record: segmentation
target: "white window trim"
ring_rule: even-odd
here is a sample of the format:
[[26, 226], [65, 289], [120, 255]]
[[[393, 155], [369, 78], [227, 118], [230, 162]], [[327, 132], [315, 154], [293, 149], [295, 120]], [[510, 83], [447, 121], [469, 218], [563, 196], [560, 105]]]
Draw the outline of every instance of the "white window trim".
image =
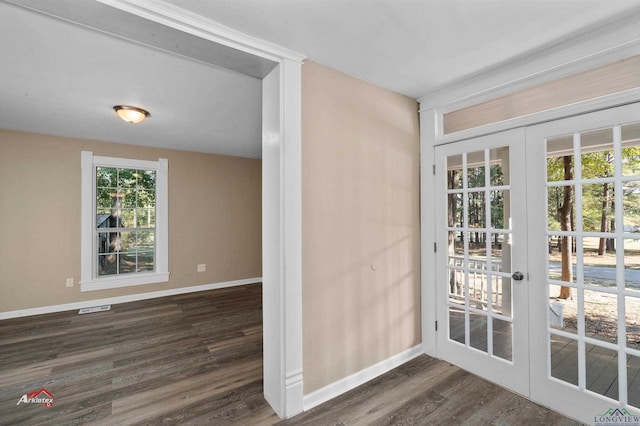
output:
[[[80, 284], [83, 291], [111, 289], [139, 285], [165, 282], [169, 282], [168, 261], [168, 159], [162, 159], [151, 161], [95, 156], [89, 151], [82, 151], [81, 158], [81, 276]], [[155, 237], [156, 247], [155, 272], [145, 273], [128, 274], [120, 276], [96, 277], [94, 272], [96, 263], [95, 226], [95, 166], [130, 168], [137, 168], [156, 171], [156, 220]]]

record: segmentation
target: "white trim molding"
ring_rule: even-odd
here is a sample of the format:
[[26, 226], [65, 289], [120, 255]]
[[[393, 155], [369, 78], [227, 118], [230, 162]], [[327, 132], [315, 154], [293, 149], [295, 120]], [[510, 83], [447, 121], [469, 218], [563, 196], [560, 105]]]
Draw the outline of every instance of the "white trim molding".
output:
[[263, 276], [264, 390], [265, 398], [280, 417], [288, 418], [302, 412], [303, 382], [302, 355], [302, 314], [301, 201], [301, 64], [293, 61], [283, 60], [263, 81], [263, 196]]
[[349, 391], [391, 370], [423, 354], [422, 345], [417, 345], [378, 363], [328, 385], [311, 393], [304, 396], [303, 406], [306, 411]]
[[182, 294], [225, 288], [258, 283], [262, 283], [262, 277], [251, 278], [186, 287], [122, 296], [99, 299], [65, 304], [47, 306], [4, 312], [0, 312], [0, 320], [15, 318], [80, 309], [85, 308], [102, 305], [110, 305], [150, 299]]
[[244, 52], [260, 57], [278, 62], [284, 59], [300, 62], [305, 59], [305, 55], [264, 40], [253, 37], [223, 25], [190, 11], [160, 0], [96, 0], [102, 3], [112, 7], [192, 35]]

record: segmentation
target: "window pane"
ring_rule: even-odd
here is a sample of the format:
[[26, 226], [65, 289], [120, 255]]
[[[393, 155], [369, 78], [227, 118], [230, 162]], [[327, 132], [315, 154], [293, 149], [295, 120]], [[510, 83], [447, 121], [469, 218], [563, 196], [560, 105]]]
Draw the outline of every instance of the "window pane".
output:
[[465, 344], [465, 316], [464, 311], [462, 307], [457, 307], [453, 306], [449, 308], [449, 338], [460, 343]]
[[586, 386], [589, 390], [616, 400], [618, 399], [618, 353], [615, 351], [587, 343], [585, 344], [586, 358]]
[[576, 340], [561, 336], [550, 334], [551, 364], [551, 376], [572, 384], [578, 386], [578, 346]]
[[509, 159], [509, 147], [501, 147], [501, 148], [490, 149], [490, 185], [493, 186], [509, 185], [508, 163]]
[[152, 170], [140, 170], [136, 172], [139, 174], [138, 180], [138, 184], [141, 188], [154, 190], [151, 192], [155, 192], [156, 176], [156, 172]]
[[134, 175], [136, 174], [136, 170], [128, 169], [118, 169], [118, 187], [125, 188], [130, 188], [135, 187], [136, 183], [136, 178]]
[[585, 332], [586, 336], [614, 343], [617, 343], [617, 321], [618, 315], [617, 302], [617, 295], [603, 292], [588, 290], [584, 290], [584, 310]]
[[613, 164], [614, 155], [613, 152], [613, 129], [609, 128], [588, 132], [581, 134], [581, 161], [582, 165], [581, 170], [583, 179], [587, 179], [611, 177], [614, 175]]
[[105, 187], [100, 187], [96, 189], [96, 202], [97, 208], [101, 209], [110, 208], [114, 205], [114, 202], [112, 194], [115, 194], [116, 192], [115, 188]]
[[628, 404], [640, 408], [640, 357], [633, 356], [631, 355], [627, 355], [627, 376], [628, 398]]
[[[558, 285], [549, 285], [549, 296], [550, 300], [549, 313], [549, 318], [550, 326], [573, 334], [577, 334], [577, 303], [576, 290], [568, 287], [562, 287]], [[560, 298], [563, 293], [563, 291], [567, 293], [565, 298]]]
[[503, 272], [510, 273], [511, 271], [510, 238], [510, 234], [504, 233], [491, 233], [491, 245], [492, 249], [491, 256], [492, 270], [496, 272]]
[[485, 187], [485, 182], [484, 151], [477, 151], [479, 152], [467, 153], [467, 188], [480, 188]]
[[484, 314], [470, 313], [470, 346], [479, 350], [486, 352], [488, 351], [487, 344], [487, 318]]
[[488, 295], [488, 289], [489, 283], [487, 274], [475, 272], [469, 272], [469, 306], [479, 310], [486, 310], [488, 301], [487, 299]]
[[117, 187], [117, 169], [113, 168], [103, 167], [96, 167], [96, 187], [109, 187], [113, 188]]
[[590, 286], [595, 286], [616, 288], [616, 265], [617, 259], [615, 245], [615, 238], [608, 238], [586, 237], [582, 238], [583, 244], [583, 265], [584, 284]]
[[463, 194], [458, 193], [456, 194], [448, 194], [448, 227], [464, 227], [463, 216]]
[[573, 136], [569, 135], [547, 140], [547, 181], [551, 182], [567, 180], [572, 180], [574, 175], [575, 175], [573, 167]]
[[583, 199], [582, 201], [583, 205], [583, 231], [588, 232], [615, 232], [615, 213], [613, 187], [613, 183], [600, 183], [596, 184], [585, 184], [582, 191]]
[[447, 189], [463, 189], [462, 158], [462, 154], [459, 155], [451, 156], [447, 157]]
[[625, 286], [626, 290], [636, 291], [640, 292], [640, 239], [624, 239], [624, 272]]
[[624, 231], [627, 232], [640, 233], [640, 181], [631, 181], [629, 182], [623, 182], [623, 215]]
[[[576, 283], [576, 257], [571, 248], [574, 242], [574, 238], [567, 236], [557, 236], [551, 235], [549, 239], [550, 243], [549, 248], [548, 261], [549, 273], [549, 279], [571, 283]], [[563, 251], [563, 247], [565, 247], [566, 251]]]
[[452, 303], [464, 303], [464, 295], [463, 291], [464, 287], [464, 278], [465, 276], [462, 270], [457, 269], [450, 267], [452, 268], [448, 268], [448, 280], [447, 284], [449, 293], [449, 301]]
[[512, 359], [512, 323], [507, 321], [502, 320], [495, 318], [492, 319], [493, 325], [493, 354], [498, 357], [511, 361]]
[[468, 192], [468, 226], [471, 228], [486, 228], [486, 217], [485, 192]]
[[625, 298], [625, 314], [626, 336], [626, 341], [627, 347], [640, 350], [640, 298], [627, 296]]
[[498, 191], [491, 191], [490, 195], [491, 197], [490, 201], [491, 211], [491, 227], [495, 229], [505, 229], [509, 228], [508, 219], [508, 205], [504, 204], [509, 202], [509, 190], [500, 190]]
[[621, 127], [622, 145], [622, 176], [636, 176], [640, 175], [640, 151], [638, 147], [640, 144], [640, 123], [628, 125]]
[[134, 189], [123, 189], [122, 192], [123, 201], [122, 202], [122, 207], [125, 208], [132, 208], [137, 206], [137, 191]]

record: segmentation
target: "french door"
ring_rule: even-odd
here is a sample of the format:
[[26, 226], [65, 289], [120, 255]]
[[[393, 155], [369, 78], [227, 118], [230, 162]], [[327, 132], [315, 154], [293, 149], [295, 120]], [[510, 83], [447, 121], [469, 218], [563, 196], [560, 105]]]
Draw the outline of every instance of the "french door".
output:
[[599, 417], [640, 414], [640, 103], [624, 106], [434, 148], [436, 156], [438, 325], [437, 353], [440, 357], [590, 425]]
[[638, 415], [640, 409], [640, 104], [633, 104], [527, 128], [527, 162], [532, 164], [527, 173], [529, 205], [528, 233], [529, 237], [530, 301], [530, 343], [535, 352], [531, 357], [531, 398], [588, 423], [593, 423], [596, 417], [617, 409]]
[[437, 350], [440, 357], [520, 393], [527, 394], [529, 369], [527, 284], [526, 195], [524, 129], [455, 143], [436, 148], [437, 224], [438, 291], [438, 335]]

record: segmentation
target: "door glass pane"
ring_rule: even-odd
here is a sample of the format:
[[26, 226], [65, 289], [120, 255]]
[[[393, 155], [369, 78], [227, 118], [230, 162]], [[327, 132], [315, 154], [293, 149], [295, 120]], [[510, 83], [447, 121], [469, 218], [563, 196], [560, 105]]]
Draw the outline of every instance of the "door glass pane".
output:
[[587, 343], [585, 346], [586, 358], [586, 388], [589, 390], [616, 400], [618, 399], [618, 352], [605, 348]]
[[574, 163], [573, 156], [574, 151], [573, 146], [573, 135], [569, 135], [561, 137], [547, 140], [547, 182], [554, 182], [572, 180], [575, 173], [573, 167]]
[[636, 123], [623, 126], [621, 127], [622, 147], [622, 176], [636, 176], [640, 175], [640, 152], [637, 147], [640, 145], [640, 123]]
[[492, 271], [498, 272], [511, 273], [511, 251], [510, 234], [506, 233], [490, 233], [491, 245], [491, 253]]
[[493, 312], [494, 313], [502, 315], [506, 317], [511, 317], [512, 311], [512, 287], [511, 289], [512, 282], [511, 278], [508, 277], [492, 275], [491, 279], [492, 283], [491, 307]]
[[493, 318], [493, 354], [498, 357], [511, 361], [512, 359], [512, 323], [497, 318]]
[[588, 232], [615, 232], [615, 219], [614, 188], [613, 182], [606, 183], [582, 184], [582, 209], [583, 231]]
[[627, 296], [625, 298], [625, 317], [626, 339], [626, 346], [640, 351], [640, 298]]
[[616, 277], [616, 265], [617, 259], [615, 245], [615, 238], [582, 237], [583, 257], [583, 263], [582, 270], [584, 278], [584, 285], [591, 286], [615, 288], [617, 284]]
[[617, 343], [617, 320], [618, 316], [617, 301], [617, 294], [606, 293], [597, 291], [584, 290], [584, 312], [585, 332], [586, 336], [614, 343]]
[[612, 177], [614, 173], [614, 166], [613, 161], [614, 157], [613, 144], [613, 128], [605, 129], [582, 133], [580, 136], [581, 142], [581, 174], [583, 179]]
[[467, 188], [481, 188], [485, 187], [485, 166], [484, 151], [479, 151], [477, 152], [467, 153]]
[[572, 339], [562, 336], [551, 334], [549, 335], [550, 341], [551, 376], [577, 386], [578, 384], [578, 349], [577, 340]]
[[487, 270], [487, 237], [485, 232], [477, 231], [472, 231], [466, 234], [469, 242], [468, 248], [469, 252], [469, 267], [474, 269]]
[[483, 314], [475, 313], [473, 311], [470, 315], [470, 346], [484, 352], [488, 352], [487, 345], [487, 317]]
[[[568, 236], [561, 236], [550, 233], [549, 238], [548, 270], [549, 279], [557, 281], [563, 281], [569, 283], [576, 283], [576, 257], [574, 253], [575, 242], [575, 238]], [[563, 251], [563, 246], [566, 247], [566, 251]]]
[[640, 357], [635, 356], [631, 355], [627, 355], [627, 384], [628, 400], [628, 404], [636, 407], [640, 407]]
[[474, 272], [469, 272], [469, 301], [472, 308], [479, 310], [486, 310], [488, 306], [489, 288], [490, 283], [487, 274]]
[[453, 193], [448, 195], [448, 227], [464, 227], [463, 216], [463, 193]]
[[463, 186], [463, 175], [462, 171], [463, 163], [463, 158], [461, 154], [447, 157], [447, 171], [448, 189], [461, 189]]
[[640, 181], [636, 180], [631, 181], [626, 181], [622, 183], [623, 220], [624, 232], [636, 233], [640, 233]]
[[[551, 327], [570, 333], [577, 334], [577, 299], [575, 296], [575, 289], [564, 287], [557, 285], [549, 285], [550, 306], [549, 307], [549, 321]], [[565, 298], [558, 297], [562, 295], [562, 291], [568, 291], [569, 295]]]
[[491, 211], [490, 215], [491, 221], [491, 228], [496, 229], [505, 229], [509, 227], [508, 223], [510, 214], [506, 208], [509, 203], [509, 190], [492, 190], [490, 193], [490, 203], [489, 203]]
[[486, 228], [486, 213], [485, 192], [480, 192], [474, 191], [468, 193], [468, 226], [471, 228]]
[[465, 344], [465, 314], [464, 307], [460, 306], [449, 306], [449, 338], [460, 343]]
[[493, 149], [489, 150], [490, 162], [490, 184], [492, 187], [506, 185], [510, 185], [509, 162], [509, 147], [502, 147]]

